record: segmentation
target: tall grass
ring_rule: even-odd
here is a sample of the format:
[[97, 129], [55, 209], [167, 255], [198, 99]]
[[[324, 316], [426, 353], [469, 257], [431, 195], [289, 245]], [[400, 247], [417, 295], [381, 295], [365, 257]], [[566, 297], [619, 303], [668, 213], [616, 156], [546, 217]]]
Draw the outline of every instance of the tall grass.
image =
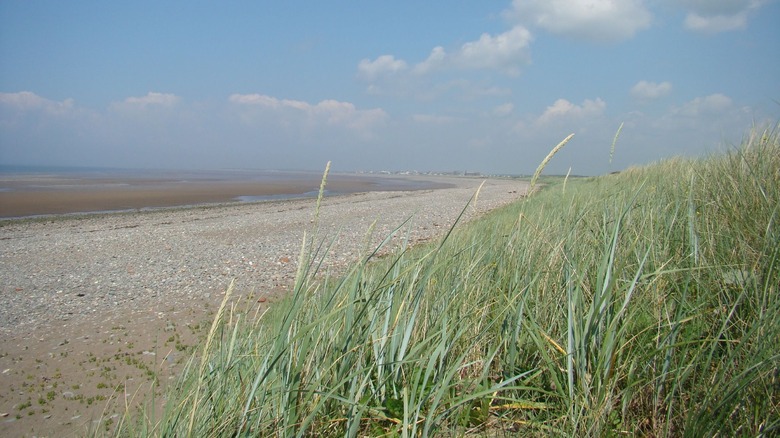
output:
[[544, 169], [558, 151], [564, 147], [575, 135], [572, 133], [554, 147], [542, 161], [537, 168], [531, 179], [529, 191], [533, 191], [535, 187], [536, 182]]
[[[263, 315], [251, 314], [240, 304], [220, 310], [205, 344], [183, 374], [160, 421], [124, 421], [117, 435], [185, 436], [445, 436], [484, 433], [491, 435], [583, 436], [621, 434], [661, 436], [767, 436], [780, 433], [780, 297], [780, 146], [777, 128], [748, 134], [741, 146], [723, 155], [694, 160], [674, 159], [604, 177], [567, 180], [566, 188], [553, 184], [525, 199], [468, 224], [459, 223], [434, 245], [403, 249], [378, 261], [370, 250], [343, 278], [320, 278], [318, 254], [327, 253], [328, 239], [314, 235], [303, 243], [299, 276], [288, 300]], [[404, 233], [404, 223], [394, 233]]]

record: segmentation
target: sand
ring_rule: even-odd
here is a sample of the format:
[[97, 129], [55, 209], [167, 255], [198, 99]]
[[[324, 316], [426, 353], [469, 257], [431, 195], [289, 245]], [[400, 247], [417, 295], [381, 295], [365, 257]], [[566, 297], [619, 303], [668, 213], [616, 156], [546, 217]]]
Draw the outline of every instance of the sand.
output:
[[[27, 176], [0, 177], [0, 218], [11, 218], [28, 216], [108, 211], [121, 211], [156, 208], [239, 202], [239, 197], [269, 197], [287, 195], [297, 196], [318, 191], [321, 180], [319, 175], [308, 173], [271, 180], [252, 181], [252, 180], [220, 177], [210, 180], [201, 176], [195, 176], [201, 179], [182, 181], [178, 178], [99, 177]], [[383, 190], [393, 190], [409, 185], [421, 188], [441, 187], [441, 183], [421, 179], [414, 180], [376, 176], [344, 175], [333, 175], [328, 179], [327, 188], [330, 193], [350, 193]]]

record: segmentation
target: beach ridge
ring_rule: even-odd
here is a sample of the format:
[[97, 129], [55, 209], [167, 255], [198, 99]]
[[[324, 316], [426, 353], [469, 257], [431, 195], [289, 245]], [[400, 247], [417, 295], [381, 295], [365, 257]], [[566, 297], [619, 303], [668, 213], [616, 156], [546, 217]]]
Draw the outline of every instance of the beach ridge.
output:
[[[174, 380], [232, 281], [235, 299], [251, 300], [267, 306], [288, 292], [293, 281], [303, 234], [312, 232], [315, 204], [311, 199], [288, 200], [147, 211], [134, 213], [7, 221], [0, 228], [0, 284], [0, 352], [0, 367], [7, 374], [0, 382], [0, 413], [14, 413], [32, 398], [46, 401], [34, 415], [0, 420], [0, 436], [57, 434], [84, 429], [105, 410], [107, 416], [123, 414], [125, 402], [137, 403], [150, 389], [149, 373], [153, 372], [158, 386]], [[467, 178], [440, 178], [443, 188], [411, 191], [371, 191], [324, 198], [318, 215], [319, 237], [333, 242], [321, 270], [336, 275], [380, 242], [405, 221], [412, 218], [384, 250], [389, 251], [404, 243], [426, 242], [445, 234], [484, 180]], [[466, 209], [465, 221], [520, 198], [527, 187], [525, 182], [507, 179], [487, 179], [475, 203]], [[30, 382], [22, 389], [18, 382]]]

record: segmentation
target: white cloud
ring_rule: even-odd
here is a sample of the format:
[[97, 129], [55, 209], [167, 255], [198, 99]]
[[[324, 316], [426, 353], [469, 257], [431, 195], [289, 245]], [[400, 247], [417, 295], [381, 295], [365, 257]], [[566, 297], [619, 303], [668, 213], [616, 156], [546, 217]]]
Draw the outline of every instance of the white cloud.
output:
[[505, 12], [505, 16], [513, 20], [540, 28], [555, 34], [595, 41], [618, 41], [631, 38], [639, 31], [649, 28], [652, 20], [652, 15], [640, 0], [514, 0], [511, 9]]
[[454, 117], [429, 114], [415, 114], [412, 116], [412, 120], [417, 123], [424, 124], [436, 124], [434, 125], [448, 124], [459, 121], [460, 119]]
[[175, 105], [180, 100], [175, 94], [165, 93], [156, 93], [151, 91], [145, 95], [147, 96], [135, 97], [128, 97], [123, 103], [144, 108], [148, 106], [164, 106], [169, 107]]
[[359, 110], [352, 103], [333, 100], [324, 100], [316, 104], [312, 104], [304, 101], [284, 99], [280, 99], [270, 96], [258, 94], [234, 94], [229, 97], [230, 102], [241, 106], [267, 108], [278, 112], [280, 116], [285, 116], [283, 110], [292, 110], [297, 113], [287, 120], [287, 124], [296, 123], [296, 118], [300, 118], [301, 113], [308, 117], [307, 122], [317, 124], [339, 125], [358, 130], [365, 130], [385, 120], [387, 116], [386, 112], [379, 108], [364, 110]]
[[125, 101], [126, 103], [144, 106], [151, 105], [172, 106], [180, 99], [173, 94], [165, 93], [149, 92], [146, 96], [138, 97], [128, 97]]
[[640, 100], [652, 100], [657, 99], [666, 95], [672, 90], [672, 84], [667, 81], [658, 83], [642, 80], [633, 86], [630, 91], [631, 96]]
[[529, 60], [528, 48], [532, 38], [530, 32], [522, 26], [516, 26], [510, 30], [494, 37], [488, 34], [482, 34], [479, 40], [463, 44], [459, 51], [453, 56], [455, 65], [465, 69], [495, 69], [512, 74], [519, 74], [519, 66], [527, 64]]
[[260, 105], [274, 108], [280, 106], [280, 101], [276, 98], [264, 95], [256, 94], [243, 95], [239, 94], [234, 94], [229, 97], [229, 101], [233, 103], [239, 104], [254, 105]]
[[447, 81], [436, 81], [432, 83], [419, 86], [410, 95], [416, 99], [422, 101], [430, 101], [445, 98], [456, 98], [462, 101], [472, 101], [485, 98], [506, 97], [512, 95], [512, 90], [509, 88], [504, 88], [496, 86], [489, 86], [464, 79], [454, 79]]
[[537, 119], [537, 123], [543, 124], [563, 118], [574, 119], [597, 116], [602, 115], [606, 107], [606, 103], [601, 98], [596, 98], [595, 100], [585, 99], [581, 105], [576, 105], [565, 99], [558, 99], [552, 105], [547, 107], [543, 114]]
[[396, 73], [407, 69], [407, 64], [405, 61], [398, 59], [391, 55], [382, 55], [372, 61], [368, 59], [361, 60], [358, 66], [358, 76], [363, 79], [371, 81], [383, 75]]
[[73, 99], [67, 99], [60, 102], [51, 100], [41, 97], [34, 93], [27, 91], [13, 93], [0, 93], [0, 104], [14, 109], [18, 111], [28, 111], [41, 110], [51, 114], [62, 114], [73, 109]]
[[121, 102], [115, 102], [111, 104], [111, 108], [115, 110], [126, 111], [143, 110], [151, 108], [170, 108], [176, 105], [180, 99], [176, 95], [168, 93], [149, 92], [147, 95], [139, 97], [129, 97]]
[[706, 33], [715, 33], [732, 30], [743, 29], [747, 23], [747, 13], [742, 13], [729, 16], [725, 15], [721, 15], [706, 17], [693, 13], [688, 13], [684, 22], [686, 28], [694, 31]]
[[316, 107], [304, 101], [280, 99], [274, 97], [258, 94], [250, 94], [244, 95], [238, 94], [234, 94], [229, 97], [229, 101], [236, 104], [260, 106], [275, 109], [284, 108], [282, 107], [292, 108], [304, 111], [310, 111]]
[[687, 29], [694, 31], [706, 33], [715, 33], [746, 28], [748, 16], [752, 11], [756, 10], [766, 3], [766, 0], [684, 0], [681, 5], [688, 9], [684, 24]]
[[[530, 62], [529, 47], [532, 37], [531, 33], [522, 26], [516, 26], [508, 31], [497, 35], [482, 34], [479, 39], [465, 43], [449, 54], [442, 46], [434, 47], [428, 57], [415, 65], [411, 71], [417, 75], [425, 75], [440, 70], [449, 69], [472, 70], [496, 70], [511, 75], [519, 74], [521, 67], [526, 65]], [[358, 77], [368, 81], [375, 81], [381, 77], [404, 72], [409, 68], [407, 62], [390, 55], [382, 55], [374, 60], [362, 59], [358, 65]], [[377, 87], [370, 87], [370, 91], [381, 90]]]
[[422, 62], [417, 64], [414, 68], [414, 72], [418, 74], [425, 74], [435, 70], [440, 67], [445, 65], [447, 59], [447, 55], [443, 47], [437, 46], [432, 49], [431, 53], [426, 60]]
[[765, 0], [680, 0], [681, 5], [698, 14], [707, 16], [728, 15], [735, 15], [748, 9], [758, 7], [765, 3]]
[[369, 128], [376, 123], [383, 121], [387, 115], [384, 110], [378, 108], [366, 110], [359, 110], [351, 103], [332, 100], [325, 100], [320, 102], [310, 109], [305, 110], [323, 115], [329, 124], [342, 125], [357, 129], [365, 129]]
[[703, 97], [698, 97], [686, 103], [681, 107], [672, 110], [672, 115], [678, 115], [690, 117], [694, 117], [704, 115], [710, 115], [720, 113], [727, 110], [732, 107], [733, 103], [732, 99], [722, 94], [717, 93]]
[[493, 114], [496, 116], [502, 117], [511, 114], [514, 109], [514, 105], [511, 103], [507, 103], [500, 105], [496, 106], [493, 110]]

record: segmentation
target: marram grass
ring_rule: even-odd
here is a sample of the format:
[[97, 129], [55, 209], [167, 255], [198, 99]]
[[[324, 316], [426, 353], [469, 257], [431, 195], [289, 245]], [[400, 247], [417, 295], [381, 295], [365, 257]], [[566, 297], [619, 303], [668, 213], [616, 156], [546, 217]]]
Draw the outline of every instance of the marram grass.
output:
[[609, 162], [611, 165], [613, 160], [615, 149], [616, 144], [621, 132], [624, 125], [624, 123], [621, 123], [617, 130], [612, 142], [610, 149]]
[[554, 147], [543, 160], [539, 165], [535, 171], [531, 179], [530, 184], [529, 191], [533, 191], [535, 187], [536, 182], [544, 169], [558, 151], [564, 147], [574, 136], [576, 134], [572, 133]]
[[780, 434], [780, 297], [780, 148], [777, 128], [749, 133], [741, 146], [721, 155], [692, 160], [674, 159], [604, 177], [568, 179], [565, 190], [553, 184], [527, 198], [467, 224], [458, 223], [446, 237], [429, 245], [403, 249], [378, 261], [370, 254], [356, 261], [345, 277], [320, 279], [317, 254], [327, 253], [328, 240], [314, 232], [303, 245], [300, 274], [289, 299], [259, 317], [240, 303], [219, 312], [209, 338], [170, 393], [163, 417], [155, 420], [139, 417], [124, 420], [117, 436], [564, 436], [644, 435], [649, 436], [770, 436]]

